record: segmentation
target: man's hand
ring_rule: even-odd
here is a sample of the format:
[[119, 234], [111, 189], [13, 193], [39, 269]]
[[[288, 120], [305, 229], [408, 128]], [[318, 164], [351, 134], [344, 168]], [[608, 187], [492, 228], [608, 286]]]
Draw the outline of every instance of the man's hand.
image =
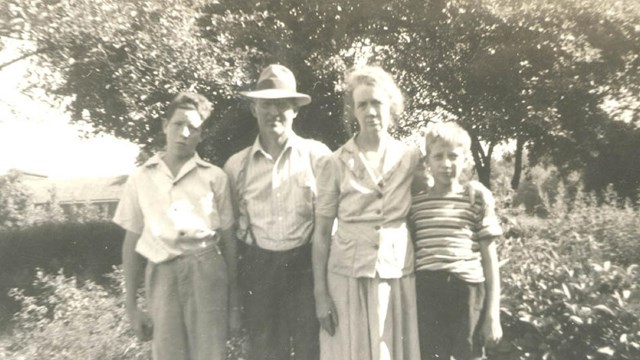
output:
[[325, 294], [317, 295], [315, 300], [316, 304], [316, 315], [320, 323], [322, 329], [324, 329], [328, 334], [332, 336], [335, 334], [336, 328], [338, 325], [338, 318], [337, 311], [333, 302], [329, 294]]
[[135, 334], [139, 340], [144, 342], [152, 340], [153, 330], [153, 326], [151, 318], [149, 317], [147, 313], [138, 308], [137, 308], [131, 313], [129, 313], [129, 317]]
[[482, 326], [482, 337], [484, 344], [484, 346], [490, 348], [495, 346], [499, 343], [501, 339], [503, 334], [501, 326], [500, 321], [496, 319], [486, 319]]

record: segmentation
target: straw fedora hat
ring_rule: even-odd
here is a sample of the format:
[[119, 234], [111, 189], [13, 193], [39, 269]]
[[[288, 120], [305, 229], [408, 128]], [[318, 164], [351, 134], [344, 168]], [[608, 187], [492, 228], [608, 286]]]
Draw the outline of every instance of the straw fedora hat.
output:
[[287, 98], [294, 99], [299, 107], [311, 103], [311, 98], [309, 95], [297, 92], [296, 87], [296, 81], [294, 75], [287, 67], [277, 64], [273, 64], [264, 68], [261, 73], [254, 91], [239, 92], [243, 96], [252, 99], [278, 99]]

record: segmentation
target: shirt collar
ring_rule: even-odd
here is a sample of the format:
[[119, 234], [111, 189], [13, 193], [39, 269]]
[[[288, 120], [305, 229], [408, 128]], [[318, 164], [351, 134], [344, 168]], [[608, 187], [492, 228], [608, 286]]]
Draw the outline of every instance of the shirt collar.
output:
[[[351, 155], [355, 156], [361, 151], [355, 141], [357, 134], [356, 134], [348, 140], [343, 146], [343, 150]], [[393, 151], [397, 151], [404, 148], [398, 145], [405, 144], [400, 141], [393, 138], [393, 137], [389, 136], [387, 140], [387, 154], [389, 150]]]
[[[339, 158], [346, 164], [347, 168], [354, 172], [360, 178], [364, 178], [366, 170], [362, 161], [363, 160], [358, 159], [360, 150], [355, 141], [355, 135], [343, 145], [340, 151]], [[385, 176], [394, 171], [404, 158], [406, 150], [406, 145], [400, 141], [390, 137], [386, 146], [383, 173]]]
[[[144, 163], [144, 166], [147, 167], [155, 166], [159, 164], [165, 152], [161, 151], [162, 152], [159, 152], [154, 155]], [[192, 162], [192, 161], [199, 166], [204, 167], [209, 167], [212, 165], [207, 162], [201, 159], [199, 155], [195, 152], [193, 157], [187, 161], [187, 163]]]
[[347, 152], [351, 154], [356, 155], [359, 151], [359, 149], [356, 143], [355, 142], [355, 136], [357, 135], [355, 135], [352, 137], [344, 144], [343, 149]]
[[[293, 132], [291, 132], [287, 140], [283, 149], [283, 152], [289, 148], [297, 148], [301, 142], [302, 138]], [[261, 146], [259, 135], [258, 135], [255, 140], [251, 148], [250, 154], [253, 156], [258, 152], [265, 154], [267, 154], [266, 150]]]

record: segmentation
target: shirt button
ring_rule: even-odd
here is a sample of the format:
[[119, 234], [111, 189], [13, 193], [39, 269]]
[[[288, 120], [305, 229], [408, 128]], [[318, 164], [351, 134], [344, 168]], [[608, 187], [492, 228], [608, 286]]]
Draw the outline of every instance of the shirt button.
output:
[[376, 210], [376, 214], [380, 215], [381, 214], [381, 210]]
[[378, 199], [382, 199], [383, 198], [383, 194], [381, 193], [380, 192], [377, 196]]
[[381, 226], [377, 225], [373, 228], [376, 230], [380, 230], [380, 227]]
[[378, 250], [379, 249], [379, 245], [377, 244], [375, 244], [374, 247], [374, 249]]

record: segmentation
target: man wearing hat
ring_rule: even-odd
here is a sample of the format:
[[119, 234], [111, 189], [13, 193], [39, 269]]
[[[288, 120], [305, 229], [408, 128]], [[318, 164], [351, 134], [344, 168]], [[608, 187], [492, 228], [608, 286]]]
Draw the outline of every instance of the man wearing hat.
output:
[[312, 236], [316, 187], [314, 173], [319, 159], [330, 154], [330, 149], [318, 141], [301, 138], [292, 131], [292, 124], [300, 107], [310, 103], [310, 96], [297, 92], [295, 77], [289, 69], [281, 65], [270, 65], [263, 69], [254, 91], [242, 92], [241, 95], [250, 101], [250, 109], [258, 124], [259, 133], [253, 144], [230, 157], [224, 167], [231, 181], [232, 194], [235, 198], [237, 221], [237, 236], [245, 245], [240, 278], [245, 294], [245, 322], [249, 335], [251, 360], [270, 359], [278, 360], [287, 359], [294, 353], [296, 359], [318, 359], [318, 324], [315, 314], [310, 240]]

